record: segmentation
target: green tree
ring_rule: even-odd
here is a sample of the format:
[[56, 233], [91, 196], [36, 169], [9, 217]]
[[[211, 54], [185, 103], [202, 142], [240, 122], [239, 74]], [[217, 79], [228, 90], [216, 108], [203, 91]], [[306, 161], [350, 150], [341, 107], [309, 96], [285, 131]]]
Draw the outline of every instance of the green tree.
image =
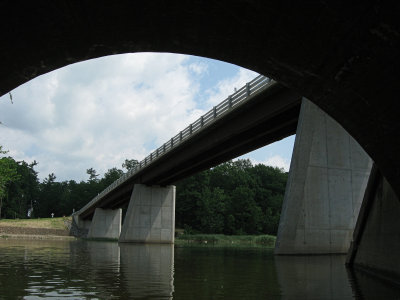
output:
[[[39, 190], [39, 181], [37, 175], [38, 173], [33, 169], [38, 163], [35, 161], [29, 164], [24, 161], [17, 162], [17, 167], [18, 179], [12, 181], [9, 186], [7, 197], [7, 202], [4, 207], [4, 217], [11, 217], [26, 218], [28, 210], [30, 210], [36, 206]], [[34, 215], [37, 209], [33, 209], [33, 211], [30, 211], [30, 218]]]
[[129, 171], [133, 170], [139, 166], [139, 161], [135, 159], [125, 159], [124, 163], [122, 164], [122, 168], [128, 169], [126, 170]]
[[[2, 157], [0, 160], [0, 219], [2, 215], [3, 200], [7, 195], [7, 189], [9, 185], [12, 181], [17, 180], [19, 177], [17, 171], [17, 164], [13, 158], [9, 157]], [[8, 152], [9, 151], [4, 151], [0, 145], [0, 154], [7, 154]]]
[[86, 172], [89, 176], [89, 182], [95, 182], [99, 179], [96, 178], [100, 175], [98, 174], [97, 174], [96, 170], [92, 168], [90, 168], [86, 170]]
[[102, 188], [102, 189], [107, 187], [111, 184], [116, 180], [118, 179], [124, 174], [123, 171], [114, 167], [114, 168], [109, 169], [104, 175], [104, 177], [100, 180], [100, 184]]

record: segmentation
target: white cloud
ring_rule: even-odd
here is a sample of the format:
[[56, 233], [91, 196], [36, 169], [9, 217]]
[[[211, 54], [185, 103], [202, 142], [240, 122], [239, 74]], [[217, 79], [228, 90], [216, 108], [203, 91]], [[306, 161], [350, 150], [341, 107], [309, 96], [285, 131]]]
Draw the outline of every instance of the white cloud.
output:
[[274, 155], [269, 157], [265, 160], [263, 161], [258, 161], [254, 159], [250, 158], [250, 159], [254, 165], [257, 164], [263, 164], [267, 166], [269, 166], [281, 168], [285, 170], [285, 171], [289, 171], [290, 165], [290, 160], [287, 159], [279, 155]]
[[207, 101], [206, 101], [209, 106], [214, 106], [222, 101], [235, 92], [235, 88], [239, 89], [258, 75], [256, 72], [245, 69], [239, 69], [239, 72], [233, 77], [222, 80], [214, 87], [208, 90], [207, 93], [209, 96]]
[[92, 167], [101, 173], [114, 166], [120, 167], [125, 158], [142, 159], [155, 147], [160, 145], [196, 119], [204, 112], [196, 106], [195, 96], [199, 88], [196, 77], [208, 69], [201, 64], [186, 64], [188, 57], [181, 55], [142, 53], [138, 54], [112, 56], [73, 65], [41, 76], [12, 91], [14, 104], [9, 103], [8, 94], [0, 99], [0, 119], [6, 126], [0, 127], [0, 144], [11, 150], [10, 154], [18, 160], [31, 161], [35, 159], [39, 162], [37, 169], [42, 179], [53, 171], [59, 180], [74, 179], [79, 180], [86, 179], [85, 169]]
[[[0, 126], [0, 143], [17, 160], [38, 161], [39, 178], [43, 179], [50, 173], [55, 173], [58, 180], [87, 180], [85, 170], [91, 167], [102, 173], [115, 166], [120, 167], [125, 158], [142, 159], [154, 149], [193, 122], [214, 105], [222, 101], [237, 88], [254, 78], [258, 74], [243, 69], [229, 73], [213, 87], [207, 86], [207, 106], [204, 110], [197, 97], [204, 92], [200, 90], [200, 79], [209, 74], [207, 60], [192, 62], [188, 56], [171, 54], [140, 53], [111, 56], [72, 65], [41, 76], [12, 91], [14, 104], [11, 105], [8, 94], [0, 98], [0, 120], [7, 126]], [[232, 71], [238, 69], [232, 65]]]
[[[36, 167], [42, 180], [50, 173], [55, 173], [58, 180], [87, 180], [86, 169], [93, 167], [101, 174], [111, 167], [120, 167], [125, 158], [142, 159], [152, 151], [198, 118], [212, 107], [222, 101], [237, 88], [252, 80], [257, 74], [251, 71], [230, 66], [230, 73], [212, 77], [223, 79], [214, 83], [208, 82], [204, 92], [200, 90], [201, 79], [210, 74], [209, 60], [191, 60], [188, 56], [173, 54], [141, 53], [111, 56], [72, 65], [41, 76], [21, 86], [12, 92], [14, 104], [11, 105], [8, 94], [0, 98], [0, 120], [7, 126], [0, 126], [0, 143], [15, 159], [30, 162], [36, 160], [40, 164]], [[275, 164], [288, 170], [288, 163], [282, 158], [272, 157], [264, 164]]]

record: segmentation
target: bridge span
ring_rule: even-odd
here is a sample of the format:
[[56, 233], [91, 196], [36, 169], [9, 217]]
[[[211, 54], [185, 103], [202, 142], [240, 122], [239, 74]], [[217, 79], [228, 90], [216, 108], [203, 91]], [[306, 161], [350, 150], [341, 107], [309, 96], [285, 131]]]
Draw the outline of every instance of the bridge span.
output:
[[301, 96], [295, 92], [263, 76], [258, 76], [176, 135], [141, 161], [137, 169], [127, 173], [117, 180], [76, 213], [80, 219], [92, 219], [95, 208], [112, 209], [120, 208], [129, 201], [135, 184], [157, 185], [164, 186], [171, 184], [183, 178], [264, 146], [291, 135], [295, 134], [296, 130], [301, 103]]

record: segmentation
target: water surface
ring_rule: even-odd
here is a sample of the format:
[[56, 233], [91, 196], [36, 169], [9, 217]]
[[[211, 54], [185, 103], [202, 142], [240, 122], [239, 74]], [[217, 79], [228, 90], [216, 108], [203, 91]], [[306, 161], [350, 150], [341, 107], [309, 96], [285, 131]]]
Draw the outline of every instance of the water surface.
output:
[[396, 299], [400, 294], [398, 289], [364, 274], [355, 272], [349, 273], [344, 266], [345, 256], [273, 256], [272, 251], [264, 248], [179, 247], [168, 245], [121, 244], [110, 242], [74, 241], [35, 241], [9, 240], [1, 239], [0, 244], [0, 299], [175, 299], [361, 299], [375, 299], [379, 298]]

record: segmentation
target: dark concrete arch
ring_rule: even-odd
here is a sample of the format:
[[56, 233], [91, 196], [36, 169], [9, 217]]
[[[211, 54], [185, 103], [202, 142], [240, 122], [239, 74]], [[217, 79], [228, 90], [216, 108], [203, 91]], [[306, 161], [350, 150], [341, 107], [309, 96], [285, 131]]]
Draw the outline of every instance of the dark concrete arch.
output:
[[256, 1], [252, 0], [232, 1], [73, 1], [4, 1], [0, 3], [1, 41], [0, 95], [4, 94], [23, 83], [39, 75], [75, 62], [112, 54], [145, 51], [183, 53], [213, 58], [237, 64], [271, 77], [306, 96], [328, 113], [348, 130], [376, 162], [398, 195], [400, 195], [400, 122], [398, 115], [400, 111], [399, 93], [400, 63], [400, 3], [393, 1], [366, 1], [353, 3], [337, 1]]

